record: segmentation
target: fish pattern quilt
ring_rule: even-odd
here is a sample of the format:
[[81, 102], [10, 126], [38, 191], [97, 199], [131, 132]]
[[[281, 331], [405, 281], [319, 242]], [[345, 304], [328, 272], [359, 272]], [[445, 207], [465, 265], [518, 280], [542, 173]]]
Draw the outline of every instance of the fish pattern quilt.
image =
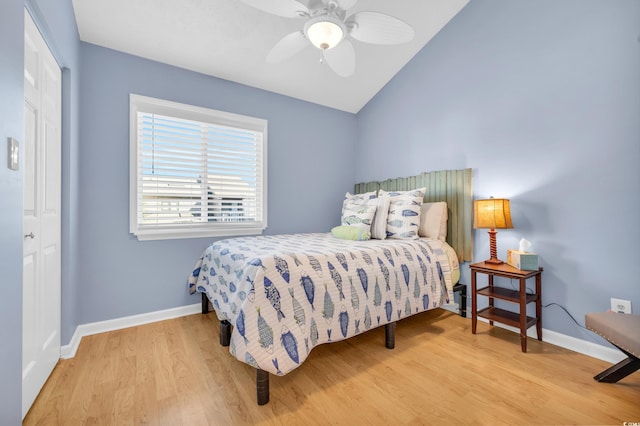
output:
[[454, 252], [446, 243], [433, 239], [352, 241], [339, 239], [328, 233], [231, 238], [217, 241], [205, 250], [188, 279], [189, 292], [206, 292], [219, 320], [228, 320], [233, 326], [230, 345], [230, 353], [242, 362], [277, 375], [284, 375], [296, 368], [307, 358], [311, 350], [319, 344], [346, 339], [371, 329], [453, 301], [451, 271], [459, 266]]

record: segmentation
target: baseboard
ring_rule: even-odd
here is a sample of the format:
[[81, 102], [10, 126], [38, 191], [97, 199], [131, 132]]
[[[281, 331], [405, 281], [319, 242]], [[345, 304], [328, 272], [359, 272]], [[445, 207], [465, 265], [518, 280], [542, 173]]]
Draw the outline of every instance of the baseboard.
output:
[[142, 314], [86, 324], [78, 325], [69, 343], [61, 347], [61, 358], [66, 359], [74, 358], [82, 337], [105, 332], [127, 328], [164, 320], [195, 314], [201, 312], [201, 303], [190, 305]]
[[[81, 341], [82, 337], [105, 332], [121, 329], [194, 314], [201, 312], [201, 303], [180, 307], [110, 320], [79, 325], [76, 329], [69, 344], [61, 347], [61, 358], [69, 359], [74, 357]], [[612, 363], [616, 363], [626, 358], [619, 350], [569, 336], [547, 329], [543, 329], [543, 341], [576, 352]], [[519, 334], [517, 328], [494, 322], [495, 325]], [[536, 338], [535, 328], [530, 328], [526, 334], [530, 337]], [[453, 304], [444, 308], [457, 313], [457, 306]], [[489, 323], [485, 318], [477, 318], [481, 321]]]
[[[622, 352], [612, 347], [608, 347], [591, 342], [566, 335], [550, 330], [543, 328], [542, 333], [543, 337], [543, 341], [579, 353], [615, 364], [626, 358]], [[496, 322], [494, 322], [494, 325], [519, 334], [519, 329]], [[527, 332], [527, 337], [537, 338], [535, 328], [530, 328]], [[478, 320], [488, 323], [489, 321], [484, 318], [478, 318]]]

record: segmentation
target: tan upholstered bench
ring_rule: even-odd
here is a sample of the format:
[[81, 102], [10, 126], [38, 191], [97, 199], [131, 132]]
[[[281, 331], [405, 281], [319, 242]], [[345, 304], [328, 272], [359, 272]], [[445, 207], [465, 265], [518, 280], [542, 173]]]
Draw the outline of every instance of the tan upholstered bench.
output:
[[585, 324], [588, 329], [593, 331], [607, 340], [623, 352], [628, 358], [609, 368], [595, 376], [594, 379], [601, 382], [614, 383], [639, 369], [640, 369], [640, 315], [621, 314], [613, 312], [603, 312], [601, 313], [590, 313], [585, 316]]

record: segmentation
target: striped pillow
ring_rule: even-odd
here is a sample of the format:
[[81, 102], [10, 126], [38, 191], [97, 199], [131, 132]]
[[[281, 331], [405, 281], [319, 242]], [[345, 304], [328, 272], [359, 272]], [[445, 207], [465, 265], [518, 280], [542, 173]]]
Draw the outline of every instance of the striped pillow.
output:
[[377, 203], [377, 206], [375, 214], [372, 220], [371, 231], [371, 238], [378, 239], [386, 239], [387, 235], [387, 221], [391, 199], [392, 198], [384, 196], [386, 197], [380, 197], [376, 199]]

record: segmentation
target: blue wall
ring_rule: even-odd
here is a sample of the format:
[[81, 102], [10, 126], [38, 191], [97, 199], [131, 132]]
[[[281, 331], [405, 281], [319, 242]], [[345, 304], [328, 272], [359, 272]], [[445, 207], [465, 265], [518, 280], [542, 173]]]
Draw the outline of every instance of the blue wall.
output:
[[198, 297], [188, 295], [186, 279], [200, 254], [214, 240], [210, 238], [140, 242], [129, 233], [129, 95], [132, 93], [268, 119], [268, 234], [303, 232], [327, 232], [339, 222], [341, 200], [345, 192], [352, 189], [356, 173], [352, 165], [357, 127], [355, 115], [296, 100], [85, 43], [81, 43], [81, 140], [80, 159], [79, 254], [76, 261], [79, 280], [79, 324], [87, 323], [198, 303]]
[[7, 137], [14, 137], [22, 143], [24, 134], [23, 114], [24, 102], [23, 79], [23, 56], [24, 4], [22, 0], [4, 0], [0, 6], [0, 77], [0, 93], [2, 97], [0, 104], [0, 267], [1, 274], [0, 291], [0, 339], [0, 398], [0, 424], [13, 425], [21, 424], [21, 397], [22, 291], [22, 173], [7, 169]]
[[[636, 0], [482, 0], [469, 3], [358, 115], [358, 152], [364, 161], [358, 162], [357, 181], [364, 181], [410, 175], [424, 171], [472, 167], [475, 197], [510, 197], [514, 228], [498, 232], [498, 257], [505, 259], [507, 248], [517, 248], [520, 237], [531, 240], [543, 266], [543, 305], [553, 302], [563, 305], [581, 323], [586, 312], [608, 310], [610, 296], [631, 300], [636, 314], [640, 309], [640, 288], [632, 270], [639, 254], [640, 166], [640, 3]], [[591, 335], [575, 325], [559, 307], [553, 305], [543, 310], [543, 327], [583, 339], [591, 339]], [[477, 230], [474, 258], [479, 261], [489, 257], [487, 231]], [[469, 283], [469, 270], [465, 267], [463, 281]]]

